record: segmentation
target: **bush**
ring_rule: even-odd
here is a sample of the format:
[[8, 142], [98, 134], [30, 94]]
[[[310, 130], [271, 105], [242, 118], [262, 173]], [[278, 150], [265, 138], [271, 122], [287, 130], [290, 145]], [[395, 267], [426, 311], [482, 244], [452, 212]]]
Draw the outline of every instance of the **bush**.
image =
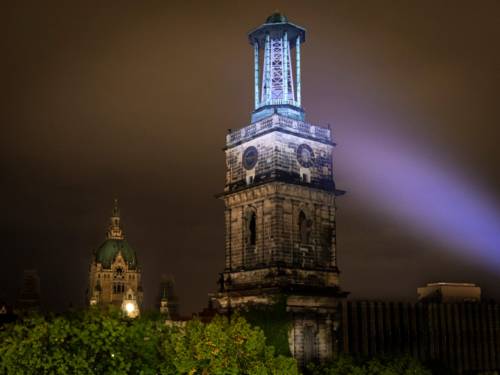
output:
[[241, 311], [242, 316], [252, 325], [262, 329], [267, 339], [267, 343], [275, 348], [277, 354], [287, 356], [291, 356], [288, 338], [289, 333], [292, 327], [292, 317], [286, 310], [286, 297], [278, 297], [273, 304], [267, 305], [261, 305], [249, 306], [244, 310]]
[[172, 327], [171, 331], [164, 342], [163, 350], [167, 358], [162, 369], [162, 373], [167, 374], [285, 374], [293, 375], [299, 373], [294, 359], [280, 355], [276, 356], [273, 347], [265, 344], [266, 339], [262, 330], [258, 328], [253, 328], [241, 317], [233, 316], [230, 323], [226, 317], [217, 317], [210, 323], [204, 324], [197, 320], [189, 321], [185, 327]]
[[87, 374], [267, 374], [298, 374], [296, 363], [292, 358], [275, 355], [274, 348], [266, 345], [264, 333], [259, 328], [252, 328], [242, 317], [235, 317], [229, 322], [226, 318], [218, 317], [206, 325], [196, 320], [181, 326], [167, 326], [162, 320], [147, 318], [127, 319], [118, 311], [90, 310], [58, 316], [45, 317], [38, 315], [28, 316], [17, 322], [5, 325], [0, 334], [0, 374], [66, 374], [70, 373]]
[[356, 361], [351, 357], [344, 355], [338, 359], [323, 365], [317, 365], [313, 364], [308, 366], [308, 370], [311, 374], [320, 375], [432, 375], [432, 372], [424, 367], [415, 359], [409, 356], [399, 357], [390, 357], [374, 358], [367, 360]]

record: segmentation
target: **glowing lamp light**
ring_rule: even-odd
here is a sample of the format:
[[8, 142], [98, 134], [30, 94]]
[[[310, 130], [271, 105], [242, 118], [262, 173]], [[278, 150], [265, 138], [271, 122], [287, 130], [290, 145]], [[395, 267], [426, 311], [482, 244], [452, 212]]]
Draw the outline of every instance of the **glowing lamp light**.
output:
[[125, 309], [126, 311], [129, 315], [131, 314], [135, 311], [135, 307], [133, 303], [129, 302], [125, 305]]

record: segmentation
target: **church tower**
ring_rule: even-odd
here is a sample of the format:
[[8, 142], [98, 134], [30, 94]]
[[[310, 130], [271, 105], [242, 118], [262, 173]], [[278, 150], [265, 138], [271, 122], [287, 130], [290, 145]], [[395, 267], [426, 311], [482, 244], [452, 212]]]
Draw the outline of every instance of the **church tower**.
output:
[[222, 312], [250, 305], [269, 304], [284, 296], [287, 310], [293, 317], [293, 327], [289, 338], [292, 354], [303, 363], [316, 359], [331, 358], [335, 343], [336, 315], [339, 299], [346, 295], [339, 289], [339, 272], [337, 266], [335, 226], [335, 197], [340, 193], [335, 187], [333, 175], [332, 152], [334, 145], [330, 129], [306, 123], [301, 101], [301, 44], [305, 42], [306, 30], [288, 21], [284, 15], [275, 12], [264, 24], [249, 33], [248, 37], [254, 52], [255, 91], [254, 106], [250, 125], [227, 134], [225, 149], [226, 161], [226, 185], [220, 197], [225, 202], [225, 267], [220, 277], [220, 289], [211, 302]]
[[88, 304], [101, 306], [114, 305], [122, 309], [127, 316], [131, 317], [135, 317], [139, 315], [142, 302], [141, 271], [137, 262], [136, 254], [125, 238], [120, 221], [121, 219], [117, 200], [115, 200], [105, 241], [94, 251], [93, 258], [90, 268], [88, 296]]

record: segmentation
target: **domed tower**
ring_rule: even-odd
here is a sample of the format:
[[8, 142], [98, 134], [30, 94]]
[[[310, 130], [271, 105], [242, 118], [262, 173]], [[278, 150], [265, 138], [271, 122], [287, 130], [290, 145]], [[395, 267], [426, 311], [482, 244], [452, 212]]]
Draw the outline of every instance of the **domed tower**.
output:
[[335, 197], [343, 192], [335, 188], [333, 168], [333, 137], [330, 129], [307, 123], [301, 101], [301, 44], [305, 42], [306, 30], [288, 21], [284, 15], [275, 12], [262, 25], [250, 32], [248, 36], [254, 51], [255, 89], [255, 104], [249, 125], [232, 131], [227, 135], [225, 148], [226, 164], [226, 181], [223, 193], [219, 195], [225, 205], [225, 267], [219, 278], [220, 291], [212, 296], [211, 304], [224, 313], [251, 305], [266, 308], [284, 299], [287, 313], [294, 318], [289, 338], [291, 352], [303, 365], [314, 359], [324, 360], [332, 357], [337, 343], [335, 339], [339, 302], [347, 294], [340, 289], [339, 272], [337, 265], [335, 218]]
[[135, 251], [129, 244], [125, 238], [120, 221], [120, 214], [116, 198], [115, 200], [105, 241], [94, 251], [93, 258], [90, 268], [88, 299], [89, 305], [115, 305], [121, 308], [128, 316], [133, 317], [138, 316], [142, 300], [141, 273], [137, 260]]

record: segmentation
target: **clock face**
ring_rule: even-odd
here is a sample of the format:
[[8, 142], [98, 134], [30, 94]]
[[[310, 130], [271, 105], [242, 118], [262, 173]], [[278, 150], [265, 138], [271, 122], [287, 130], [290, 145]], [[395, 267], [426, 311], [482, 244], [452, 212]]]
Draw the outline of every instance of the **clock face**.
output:
[[258, 158], [258, 152], [256, 148], [257, 147], [251, 146], [244, 150], [242, 161], [244, 168], [248, 170], [253, 169], [255, 166], [257, 162]]
[[302, 144], [298, 147], [297, 152], [297, 158], [300, 165], [305, 168], [310, 168], [314, 163], [314, 154], [312, 149], [309, 145], [305, 144]]

